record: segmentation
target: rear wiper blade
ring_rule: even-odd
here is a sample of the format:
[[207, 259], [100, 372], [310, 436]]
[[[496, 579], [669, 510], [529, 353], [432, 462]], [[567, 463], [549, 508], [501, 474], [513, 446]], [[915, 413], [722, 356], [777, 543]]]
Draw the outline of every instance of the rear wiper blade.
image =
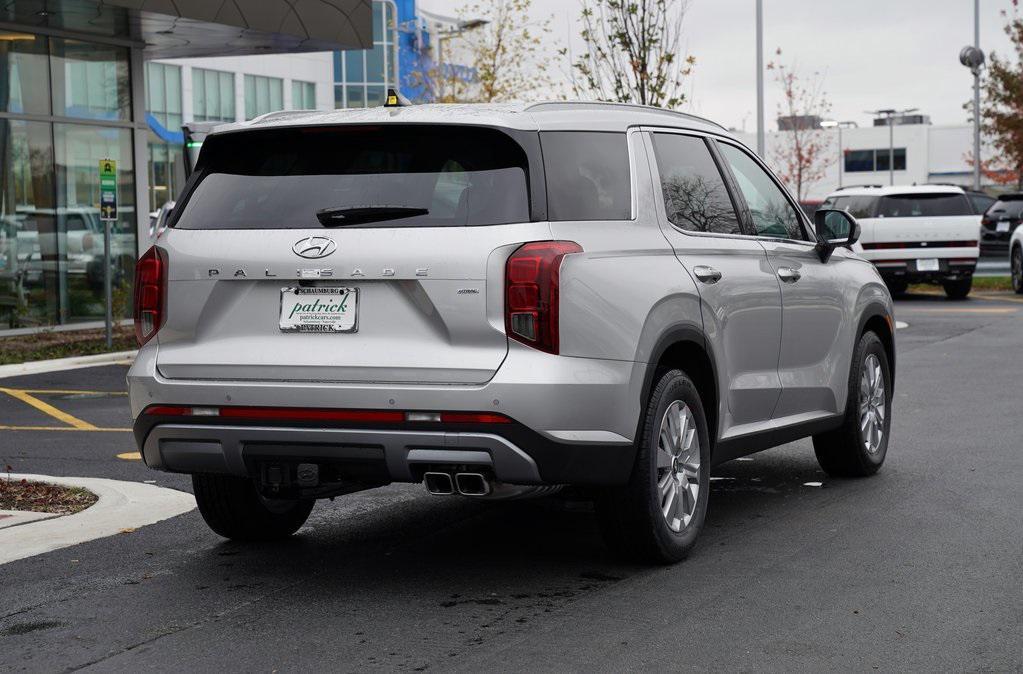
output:
[[335, 227], [391, 220], [430, 214], [427, 208], [390, 205], [371, 205], [370, 206], [338, 207], [321, 209], [315, 213], [319, 221], [324, 227]]

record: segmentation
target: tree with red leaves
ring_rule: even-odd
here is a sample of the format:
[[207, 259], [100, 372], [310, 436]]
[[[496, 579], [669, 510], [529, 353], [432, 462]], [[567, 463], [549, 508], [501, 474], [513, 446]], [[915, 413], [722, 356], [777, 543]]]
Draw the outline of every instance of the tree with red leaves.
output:
[[996, 158], [981, 163], [982, 172], [990, 178], [1002, 184], [1016, 183], [1017, 189], [1023, 189], [1023, 19], [1019, 12], [1018, 0], [1013, 0], [1013, 9], [1011, 15], [1003, 10], [1002, 14], [1007, 20], [1004, 30], [1009, 37], [1015, 54], [1013, 58], [1006, 59], [993, 52], [989, 56], [989, 63], [983, 87], [985, 100], [981, 113], [982, 130], [999, 154]]

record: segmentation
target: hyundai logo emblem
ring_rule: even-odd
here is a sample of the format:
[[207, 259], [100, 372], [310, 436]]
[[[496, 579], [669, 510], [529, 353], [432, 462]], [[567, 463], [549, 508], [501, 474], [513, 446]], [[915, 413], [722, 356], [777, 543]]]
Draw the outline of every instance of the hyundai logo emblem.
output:
[[335, 242], [331, 238], [320, 236], [311, 236], [300, 240], [295, 243], [292, 248], [293, 252], [298, 256], [309, 259], [317, 259], [326, 257], [330, 255], [336, 250], [337, 246]]

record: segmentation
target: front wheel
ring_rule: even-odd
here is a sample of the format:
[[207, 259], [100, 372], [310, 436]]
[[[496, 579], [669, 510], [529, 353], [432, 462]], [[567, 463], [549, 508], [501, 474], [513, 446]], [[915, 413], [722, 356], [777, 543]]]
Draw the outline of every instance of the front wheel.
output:
[[1023, 294], [1023, 247], [1018, 245], [1013, 248], [1011, 256], [1011, 277], [1013, 290], [1018, 294]]
[[943, 281], [943, 286], [946, 294], [949, 299], [958, 300], [965, 299], [969, 294], [972, 287], [972, 276], [964, 279]]
[[268, 499], [259, 494], [254, 480], [241, 477], [207, 474], [193, 474], [193, 488], [198, 508], [207, 525], [216, 533], [226, 538], [245, 541], [269, 541], [288, 537], [297, 531], [306, 521], [314, 504], [314, 500], [284, 499]]
[[888, 358], [881, 340], [874, 332], [867, 332], [861, 338], [856, 349], [850, 375], [847, 406], [843, 425], [838, 429], [813, 436], [813, 446], [820, 466], [830, 475], [838, 477], [862, 477], [876, 473], [885, 460], [891, 425], [892, 388]]
[[609, 490], [598, 499], [598, 515], [604, 536], [612, 550], [624, 556], [646, 562], [669, 563], [683, 560], [694, 546], [706, 516], [709, 492], [710, 450], [708, 431], [701, 399], [693, 381], [682, 371], [672, 370], [663, 374], [655, 385], [646, 408], [632, 473], [627, 485]]

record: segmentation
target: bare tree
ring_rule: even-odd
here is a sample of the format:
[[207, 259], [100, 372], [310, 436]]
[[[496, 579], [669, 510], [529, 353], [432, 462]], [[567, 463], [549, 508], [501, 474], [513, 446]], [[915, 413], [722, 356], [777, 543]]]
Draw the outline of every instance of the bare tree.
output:
[[[779, 171], [779, 176], [796, 195], [799, 202], [804, 200], [810, 187], [822, 179], [833, 159], [830, 149], [830, 138], [818, 123], [830, 113], [831, 106], [823, 89], [823, 77], [817, 71], [808, 76], [803, 75], [793, 66], [771, 61], [766, 68], [774, 72], [776, 82], [782, 89], [782, 100], [778, 107], [778, 117], [786, 120], [785, 128], [778, 128], [782, 133], [782, 145], [774, 151], [772, 158]], [[781, 49], [776, 49], [776, 56], [781, 56]]]
[[694, 56], [682, 54], [681, 39], [687, 3], [683, 0], [583, 0], [581, 36], [585, 45], [585, 52], [575, 59], [566, 47], [558, 52], [569, 61], [573, 92], [580, 97], [594, 97], [600, 100], [635, 103], [676, 109], [685, 102], [684, 85], [695, 63]]
[[532, 0], [492, 0], [467, 4], [458, 11], [458, 18], [464, 22], [481, 22], [477, 27], [463, 29], [452, 35], [440, 35], [435, 38], [433, 57], [424, 67], [412, 73], [411, 84], [424, 86], [429, 99], [436, 102], [498, 102], [512, 100], [526, 100], [546, 93], [554, 82], [549, 75], [545, 39], [551, 32], [549, 17], [538, 20], [531, 19]]

